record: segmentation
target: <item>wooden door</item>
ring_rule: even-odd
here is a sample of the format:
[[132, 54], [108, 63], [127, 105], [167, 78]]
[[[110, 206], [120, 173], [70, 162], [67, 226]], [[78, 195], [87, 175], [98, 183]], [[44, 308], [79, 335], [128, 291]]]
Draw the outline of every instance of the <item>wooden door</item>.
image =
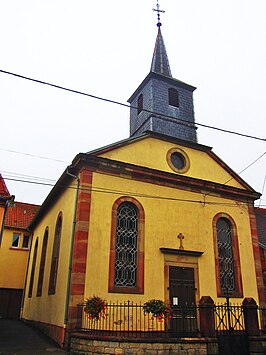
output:
[[179, 267], [169, 266], [169, 291], [170, 301], [172, 306], [173, 312], [171, 322], [171, 330], [174, 335], [187, 336], [191, 336], [196, 333], [197, 327], [197, 319], [195, 299], [195, 284], [194, 269], [186, 267]]
[[21, 304], [23, 291], [22, 289], [0, 289], [0, 317], [4, 318], [13, 319], [19, 319], [20, 315]]

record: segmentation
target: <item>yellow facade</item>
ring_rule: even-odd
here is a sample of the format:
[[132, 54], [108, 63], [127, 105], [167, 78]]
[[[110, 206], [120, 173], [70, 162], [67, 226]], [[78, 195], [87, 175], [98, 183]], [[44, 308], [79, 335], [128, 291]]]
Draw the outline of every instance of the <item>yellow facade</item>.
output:
[[[250, 231], [248, 212], [246, 207], [240, 207], [232, 201], [232, 206], [222, 205], [230, 201], [215, 197], [208, 197], [208, 200], [219, 203], [218, 205], [211, 205], [198, 203], [178, 201], [179, 200], [196, 200], [200, 201], [202, 196], [184, 191], [171, 189], [119, 178], [95, 174], [93, 180], [94, 186], [109, 189], [111, 185], [113, 189], [119, 191], [128, 191], [127, 195], [144, 194], [150, 196], [157, 196], [156, 200], [148, 197], [136, 197], [142, 205], [145, 211], [145, 295], [129, 295], [126, 299], [144, 301], [151, 298], [165, 299], [164, 276], [164, 256], [160, 251], [160, 247], [179, 248], [179, 241], [177, 236], [180, 232], [185, 236], [184, 245], [187, 250], [203, 251], [205, 253], [198, 259], [199, 285], [198, 299], [204, 295], [210, 295], [217, 302], [216, 287], [212, 220], [216, 214], [222, 212], [231, 216], [238, 227], [240, 258], [242, 262], [241, 266], [244, 289], [244, 297], [253, 297], [258, 301], [254, 262]], [[113, 204], [117, 198], [117, 195], [107, 195], [95, 192], [92, 199], [93, 199], [90, 223], [90, 235], [88, 256], [89, 266], [86, 281], [86, 295], [89, 296], [95, 293], [112, 300], [125, 300], [125, 294], [107, 294], [107, 284], [109, 269], [109, 255], [111, 222], [110, 213]], [[189, 257], [176, 258], [172, 264], [179, 265], [189, 263]], [[99, 214], [105, 223], [99, 228]], [[98, 265], [96, 274], [93, 265]], [[93, 290], [90, 290], [90, 285], [94, 285]]]
[[22, 248], [22, 245], [19, 245], [19, 248], [12, 247], [13, 232], [22, 235], [24, 234], [20, 230], [12, 229], [5, 228], [4, 231], [0, 251], [0, 269], [5, 271], [0, 273], [0, 288], [6, 288], [23, 289], [24, 286], [29, 250], [28, 248]]
[[[214, 182], [223, 184], [227, 181], [232, 178], [232, 175], [223, 168], [208, 154], [204, 151], [181, 145], [171, 143], [164, 140], [149, 137], [145, 139], [119, 148], [99, 155], [101, 156], [110, 159], [158, 170], [173, 173], [173, 171], [167, 162], [167, 154], [169, 150], [175, 148], [180, 149], [186, 153], [189, 157], [190, 163], [190, 169], [183, 175], [190, 177]], [[234, 179], [228, 181], [228, 185], [240, 188], [244, 187]]]
[[[76, 191], [75, 184], [72, 188], [68, 188], [58, 199], [48, 211], [34, 230], [32, 241], [32, 252], [38, 238], [38, 249], [34, 277], [32, 296], [28, 296], [29, 285], [32, 266], [33, 252], [31, 253], [29, 261], [29, 270], [26, 284], [24, 305], [22, 317], [27, 320], [37, 321], [64, 327], [64, 321], [66, 300], [71, 241], [72, 237], [73, 220], [74, 212]], [[56, 289], [56, 293], [52, 295], [48, 295], [49, 282], [54, 235], [57, 218], [61, 212], [63, 220], [60, 247], [60, 252], [58, 270]], [[42, 294], [41, 296], [37, 296], [37, 285], [40, 268], [40, 263], [44, 233], [48, 227], [48, 242], [46, 255]]]
[[[85, 192], [91, 193], [89, 219], [81, 227], [88, 232], [88, 247], [85, 274], [76, 277], [84, 280], [85, 288], [82, 300], [93, 295], [98, 295], [109, 301], [126, 301], [143, 302], [153, 298], [169, 301], [169, 281], [164, 273], [167, 266], [179, 266], [195, 268], [196, 300], [197, 304], [202, 296], [211, 296], [215, 302], [223, 302], [225, 298], [217, 296], [216, 268], [215, 264], [213, 220], [218, 213], [228, 215], [235, 223], [238, 242], [243, 292], [243, 297], [232, 300], [239, 303], [246, 297], [252, 297], [259, 303], [249, 217], [248, 205], [235, 199], [222, 197], [222, 193], [204, 190], [196, 192], [187, 188], [169, 186], [133, 178], [130, 173], [115, 171], [106, 174], [98, 169], [92, 169], [92, 183]], [[76, 199], [76, 182], [73, 178], [72, 188], [68, 188], [50, 203], [49, 209], [43, 212], [33, 231], [34, 231], [24, 305], [23, 318], [44, 323], [63, 327], [66, 320], [66, 304], [68, 289], [68, 275], [70, 263], [72, 234]], [[145, 214], [144, 229], [144, 293], [137, 294], [113, 293], [108, 292], [111, 231], [112, 227], [112, 208], [116, 200], [121, 197], [134, 197], [142, 206]], [[189, 170], [184, 174], [199, 181], [207, 180], [220, 185], [230, 179], [230, 186], [242, 190], [248, 189], [246, 184], [234, 178], [234, 173], [224, 169], [208, 152], [178, 145], [150, 137], [105, 153], [99, 153], [99, 157], [107, 159], [110, 164], [114, 161], [120, 161], [152, 169], [158, 173], [166, 172], [173, 178], [182, 176], [170, 168], [166, 160], [168, 149], [177, 148], [186, 152], [190, 162]], [[56, 291], [55, 295], [48, 295], [48, 289], [55, 224], [59, 213], [62, 213], [63, 221]], [[42, 295], [37, 297], [37, 285], [44, 232], [48, 228], [49, 232]], [[162, 253], [160, 248], [179, 250], [180, 246], [179, 233], [184, 234], [183, 245], [185, 250], [203, 253], [199, 256], [191, 255], [173, 255]], [[28, 298], [28, 292], [34, 246], [38, 237], [38, 247], [32, 296]], [[77, 296], [70, 294], [70, 302], [76, 304], [81, 298]], [[131, 172], [133, 166], [129, 164], [125, 171]], [[90, 166], [85, 166], [87, 170], [91, 170]]]
[[[121, 196], [134, 196], [144, 208], [145, 214], [145, 289], [144, 295], [127, 295], [126, 300], [145, 301], [152, 298], [156, 298], [169, 300], [169, 293], [166, 289], [170, 286], [165, 284], [164, 269], [164, 264], [176, 266], [194, 265], [197, 269], [196, 280], [198, 284], [196, 298], [199, 302], [200, 296], [209, 295], [216, 301], [222, 301], [217, 296], [215, 270], [214, 243], [212, 222], [215, 216], [219, 213], [227, 214], [233, 219], [237, 227], [243, 287], [243, 297], [254, 297], [258, 302], [258, 297], [248, 209], [248, 205], [220, 197], [208, 192], [197, 193], [175, 188], [170, 188], [140, 181], [122, 176], [113, 176], [94, 173], [93, 178], [93, 189], [111, 190], [115, 192], [110, 194], [98, 192], [93, 192], [89, 232], [90, 237], [89, 241], [88, 256], [89, 267], [86, 276], [86, 297], [96, 293], [111, 301], [125, 301], [125, 294], [108, 294], [109, 256], [110, 245], [111, 213], [112, 207], [121, 192]], [[166, 157], [169, 149], [175, 148], [182, 149], [188, 155], [190, 162], [190, 168], [184, 175], [199, 179], [216, 182], [220, 184], [224, 183], [230, 179], [229, 185], [243, 189], [245, 188], [205, 152], [177, 145], [156, 139], [149, 138], [100, 155], [102, 157], [125, 162], [175, 174], [167, 163]], [[186, 250], [203, 252], [202, 256], [195, 258], [188, 256], [164, 256], [160, 251], [161, 247], [178, 249], [181, 243], [177, 237], [180, 232], [185, 236], [183, 243]], [[103, 222], [99, 226], [99, 215]], [[95, 271], [93, 265], [97, 265], [97, 275]]]

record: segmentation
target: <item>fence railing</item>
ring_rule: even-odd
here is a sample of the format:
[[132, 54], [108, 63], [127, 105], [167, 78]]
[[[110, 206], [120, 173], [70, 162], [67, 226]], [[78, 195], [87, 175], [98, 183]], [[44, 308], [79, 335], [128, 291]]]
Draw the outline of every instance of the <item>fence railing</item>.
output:
[[94, 335], [124, 338], [153, 338], [167, 339], [173, 337], [193, 337], [227, 335], [240, 335], [248, 330], [249, 335], [255, 335], [258, 333], [256, 329], [262, 334], [266, 334], [266, 308], [254, 306], [250, 308], [244, 306], [243, 304], [235, 305], [229, 302], [222, 304], [202, 304], [192, 307], [183, 307], [173, 306], [169, 315], [161, 320], [149, 314], [145, 314], [141, 303], [137, 304], [128, 301], [123, 303], [109, 303], [106, 308], [105, 315], [99, 319], [90, 319], [85, 311], [85, 304], [79, 304], [77, 307], [77, 319], [76, 330], [83, 331]]
[[258, 308], [259, 314], [260, 324], [260, 328], [261, 332], [263, 335], [266, 334], [266, 308], [264, 307], [260, 307]]
[[226, 304], [219, 304], [214, 306], [215, 318], [214, 316], [215, 322], [215, 328], [216, 332], [240, 332], [245, 331], [244, 315], [243, 306], [241, 305], [228, 304], [224, 303]]
[[86, 305], [80, 303], [78, 306], [78, 316], [77, 329], [83, 331], [89, 332], [92, 334], [104, 336], [111, 336], [145, 338], [168, 338], [172, 336], [187, 336], [194, 337], [198, 336], [197, 320], [198, 308], [196, 307], [175, 307], [170, 313], [170, 314], [162, 319], [154, 317], [150, 314], [144, 314], [143, 305], [130, 302], [118, 303], [108, 303], [105, 313], [105, 316], [98, 319], [90, 319], [84, 310]]

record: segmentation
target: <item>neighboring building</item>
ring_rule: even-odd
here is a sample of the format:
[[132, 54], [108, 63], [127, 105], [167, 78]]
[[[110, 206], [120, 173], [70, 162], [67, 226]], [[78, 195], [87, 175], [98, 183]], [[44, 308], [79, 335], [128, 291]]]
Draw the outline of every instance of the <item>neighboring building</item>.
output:
[[241, 303], [245, 297], [253, 297], [257, 303], [264, 304], [261, 265], [254, 262], [254, 256], [259, 254], [254, 207], [254, 201], [261, 195], [256, 192], [206, 146], [197, 143], [193, 104], [193, 93], [195, 87], [172, 78], [159, 23], [158, 33], [150, 72], [130, 98], [130, 138], [90, 152], [78, 154], [64, 172], [46, 199], [30, 225], [33, 237], [25, 295], [23, 318], [41, 327], [60, 344], [64, 343], [65, 333], [75, 326], [78, 303], [82, 303], [89, 296], [98, 295], [109, 301], [126, 301], [143, 302], [154, 298], [185, 305], [197, 304], [202, 296], [210, 296], [216, 302], [224, 302], [227, 294], [236, 302]]
[[[20, 314], [22, 298], [25, 280], [28, 257], [31, 239], [31, 235], [27, 227], [39, 208], [39, 206], [14, 201], [10, 196], [6, 188], [6, 191], [6, 212], [1, 225], [3, 225], [1, 236], [0, 253], [0, 317], [7, 318], [19, 318]], [[0, 179], [2, 186], [5, 186], [3, 178]]]
[[260, 251], [260, 257], [262, 269], [264, 286], [265, 298], [266, 296], [266, 209], [264, 208], [255, 208], [255, 212], [257, 224], [257, 228]]
[[4, 228], [3, 223], [6, 212], [7, 207], [8, 203], [13, 197], [11, 196], [10, 195], [5, 183], [5, 182], [1, 174], [0, 175], [0, 246], [2, 237], [3, 229]]

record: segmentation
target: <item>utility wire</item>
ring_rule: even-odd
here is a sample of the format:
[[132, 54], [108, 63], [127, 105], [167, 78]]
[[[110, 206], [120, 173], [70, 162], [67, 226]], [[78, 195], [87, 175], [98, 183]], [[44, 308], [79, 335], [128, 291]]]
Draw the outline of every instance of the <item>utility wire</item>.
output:
[[[97, 187], [89, 188], [87, 187], [79, 188], [75, 186], [64, 185], [60, 185], [60, 187], [65, 188], [76, 190], [85, 191], [90, 191], [98, 193], [113, 194], [118, 195], [125, 194], [131, 196], [147, 198], [154, 199], [162, 200], [175, 201], [182, 202], [197, 203], [203, 206], [208, 205], [213, 205], [237, 207], [241, 205], [246, 205], [246, 203], [238, 203], [238, 204], [230, 202], [226, 203], [227, 202], [206, 201], [187, 199], [182, 199], [171, 197], [166, 197], [155, 195], [151, 195], [134, 192], [115, 190], [105, 188]], [[39, 182], [20, 179], [10, 178], [5, 177], [5, 180], [34, 184], [52, 187], [56, 186], [54, 184], [50, 183]]]
[[[59, 89], [74, 93], [92, 98], [114, 104], [129, 108], [138, 109], [137, 107], [117, 101], [90, 94], [76, 90], [68, 88], [58, 85], [47, 82], [41, 80], [35, 79], [18, 74], [0, 69], [0, 72], [6, 74], [41, 84], [50, 86]], [[175, 119], [178, 124], [185, 125], [194, 126], [194, 125], [206, 128], [212, 129], [226, 133], [232, 134], [261, 141], [266, 141], [266, 138], [262, 138], [238, 132], [220, 128], [200, 123], [193, 123], [189, 121], [182, 119], [178, 119], [175, 117], [157, 112], [152, 111], [145, 109], [142, 111], [149, 113], [171, 119]]]
[[[259, 160], [266, 154], [266, 151], [262, 154], [251, 163], [248, 166], [238, 173], [238, 175], [242, 174], [245, 171]], [[230, 181], [234, 179], [234, 177], [231, 177], [231, 178], [224, 182], [224, 185], [228, 184]], [[207, 193], [205, 194], [203, 195], [206, 196], [210, 195], [211, 194]], [[261, 195], [262, 196], [263, 194], [263, 190]], [[266, 175], [265, 178], [266, 180]]]
[[[43, 178], [34, 176], [15, 173], [2, 171], [2, 173], [3, 173], [8, 175], [12, 177], [5, 177], [6, 180], [10, 180], [14, 181], [21, 182], [36, 184], [42, 185], [49, 186], [53, 187], [56, 180]], [[245, 168], [237, 174], [239, 175], [245, 171], [263, 157], [266, 153], [266, 151], [262, 154]], [[100, 191], [100, 188], [96, 191], [95, 192], [117, 193], [121, 194], [122, 193], [129, 193], [124, 191], [119, 191], [104, 189], [104, 191]], [[265, 176], [262, 194], [263, 196], [266, 180], [266, 174]], [[232, 177], [224, 183], [224, 185], [233, 180], [233, 177]], [[33, 181], [27, 180], [24, 180], [30, 178], [31, 178], [38, 181]], [[204, 198], [210, 195], [209, 193], [205, 194], [204, 193]], [[261, 200], [260, 198], [259, 205], [260, 206], [261, 204]], [[205, 204], [205, 199], [204, 202], [199, 202]], [[138, 196], [142, 196], [139, 193]], [[143, 195], [144, 197], [148, 197], [145, 195]], [[154, 196], [149, 196], [151, 198]], [[21, 177], [21, 179], [18, 178]]]
[[[52, 179], [48, 179], [34, 176], [21, 174], [3, 171], [1, 172], [15, 177], [30, 178], [32, 178], [36, 180], [40, 180], [47, 181], [56, 182], [56, 180]], [[265, 155], [266, 155], [266, 151], [262, 154], [246, 167], [238, 173], [236, 174], [240, 175], [245, 171], [252, 166], [258, 161]], [[234, 177], [232, 177], [223, 183], [225, 185], [234, 179]], [[265, 177], [263, 186], [263, 190], [262, 195], [264, 191], [264, 187], [266, 183], [266, 174]], [[38, 156], [34, 156], [37, 157], [46, 159], [50, 159], [51, 158], [46, 158]], [[60, 163], [61, 162], [67, 163], [68, 162], [59, 160]], [[54, 159], [51, 160], [59, 161], [55, 159]], [[205, 194], [205, 196], [209, 195], [210, 194]], [[0, 149], [1, 151], [1, 147]], [[15, 152], [14, 150], [13, 152]]]
[[3, 175], [8, 176], [11, 178], [22, 179], [31, 179], [37, 181], [41, 181], [45, 182], [56, 183], [56, 180], [54, 179], [45, 178], [41, 177], [31, 176], [33, 175], [28, 175], [17, 173], [10, 172], [1, 170], [1, 174], [5, 174]]
[[42, 156], [32, 154], [28, 153], [21, 152], [13, 150], [0, 148], [1, 151], [9, 152], [23, 155], [27, 156], [34, 157], [46, 160], [50, 160], [62, 163], [69, 163], [66, 161], [60, 160], [58, 159], [50, 158]]
[[[259, 160], [266, 154], [266, 151], [262, 154], [256, 159], [245, 168], [238, 173], [238, 175], [242, 174], [243, 172], [247, 170], [247, 169], [253, 165]], [[224, 185], [228, 183], [229, 182], [234, 179], [233, 177], [231, 178], [224, 183]]]
[[262, 197], [264, 193], [264, 191], [266, 184], [266, 173], [265, 176], [263, 184], [262, 193], [261, 197], [259, 201], [258, 207], [260, 207], [261, 205], [262, 200], [263, 202]]

